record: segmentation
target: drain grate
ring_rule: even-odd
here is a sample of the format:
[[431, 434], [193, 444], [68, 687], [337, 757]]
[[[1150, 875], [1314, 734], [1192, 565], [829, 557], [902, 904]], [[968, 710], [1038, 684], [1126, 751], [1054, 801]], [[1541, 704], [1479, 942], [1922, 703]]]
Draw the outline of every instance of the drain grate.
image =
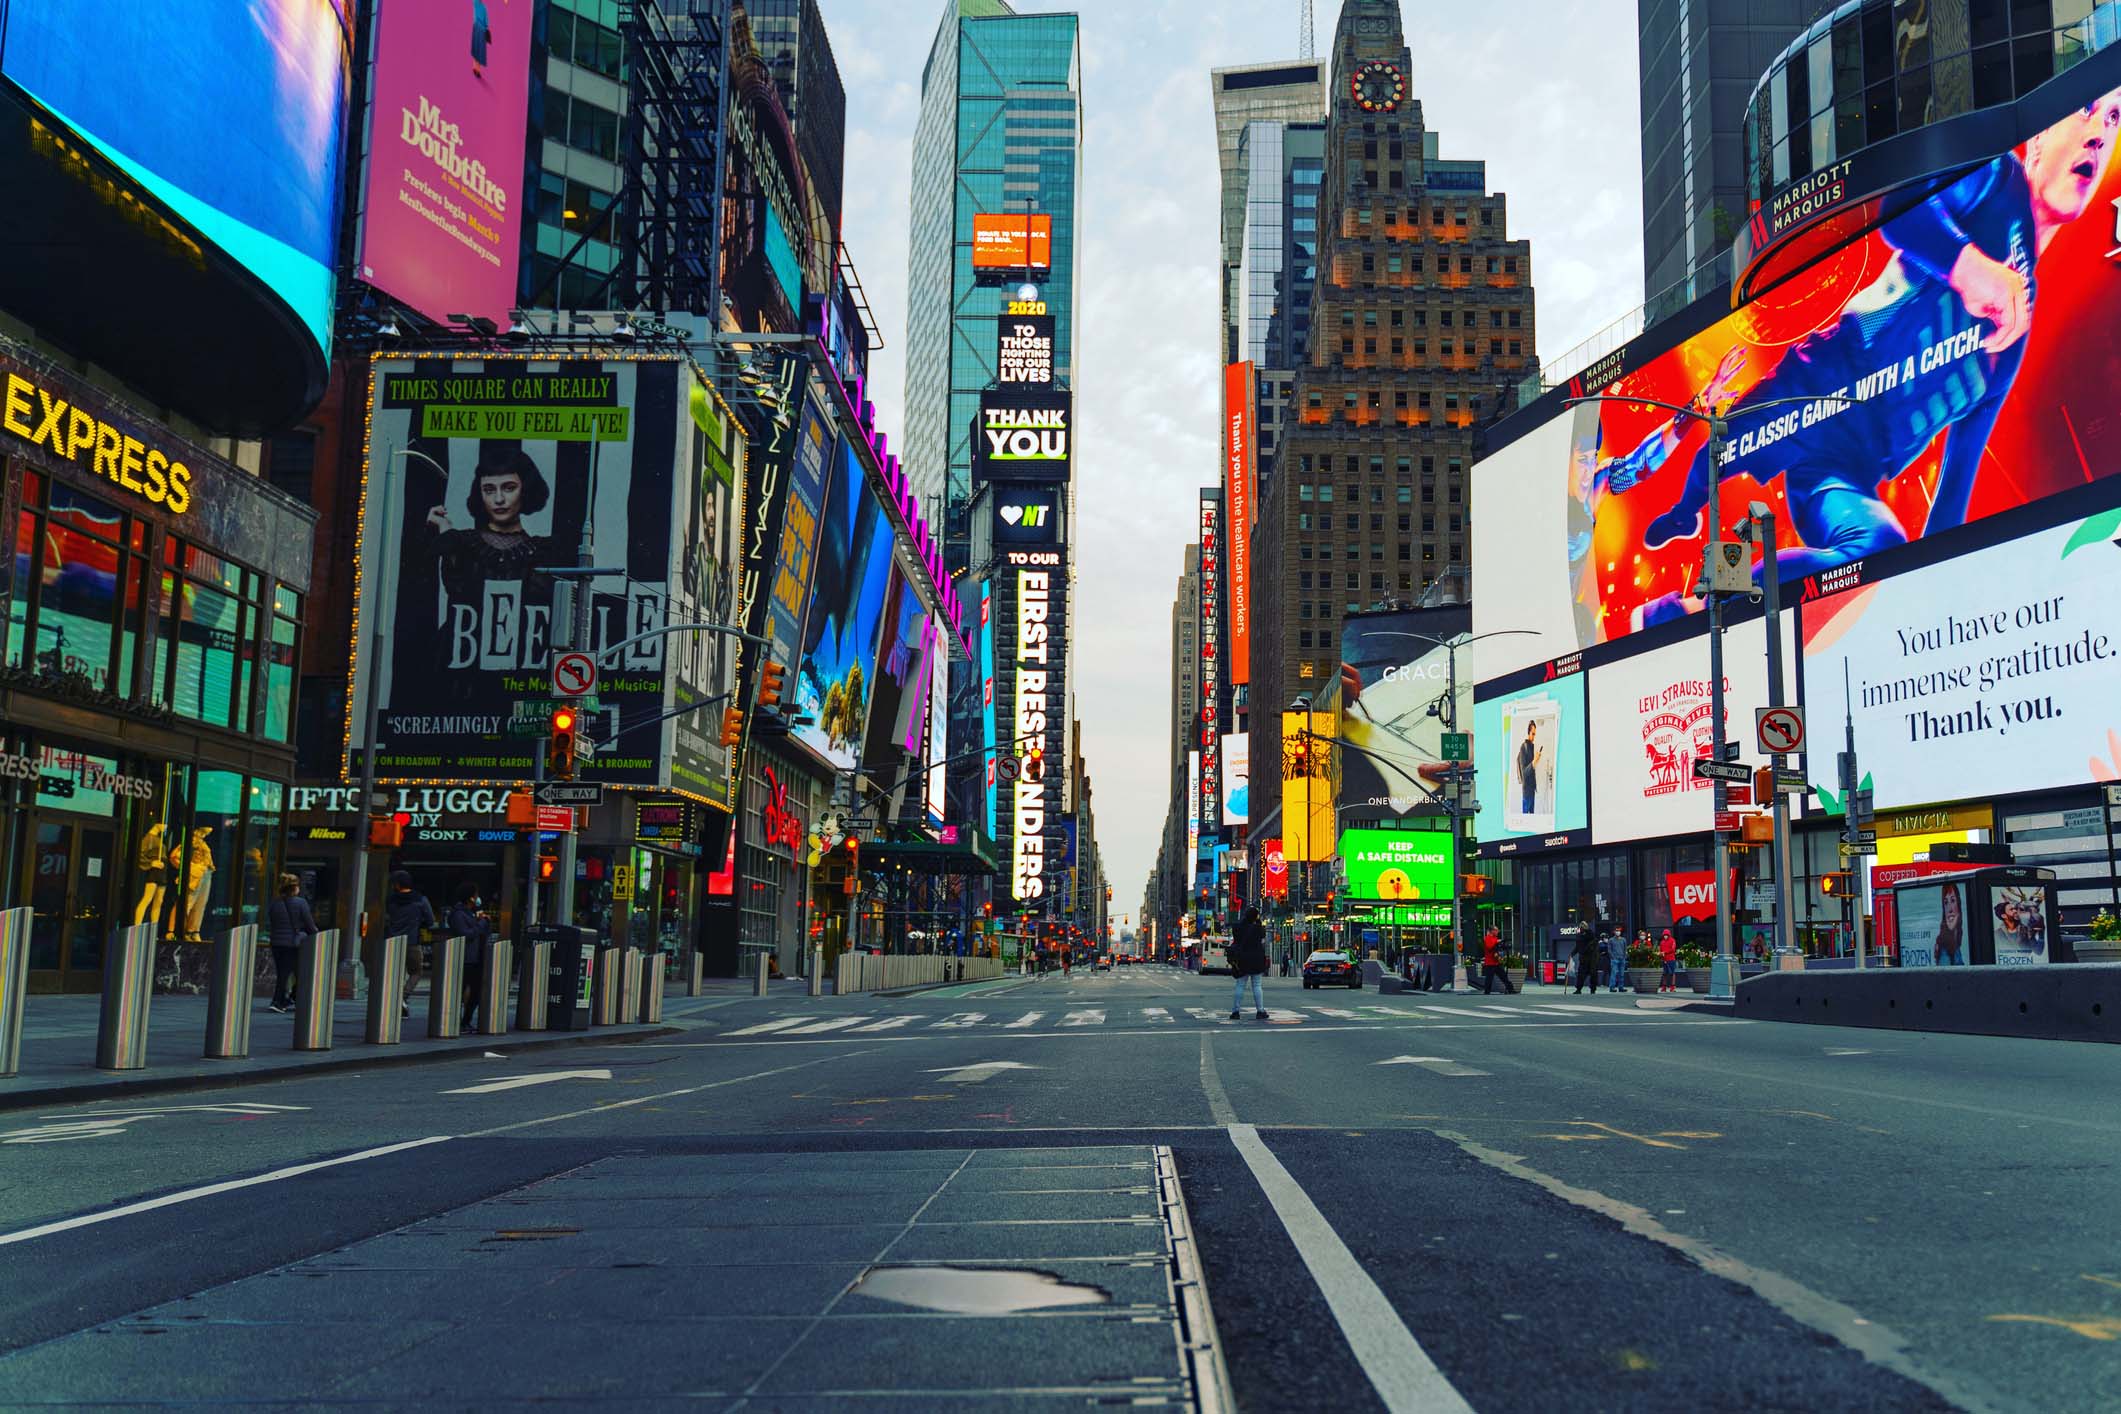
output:
[[572, 1227], [498, 1229], [487, 1241], [548, 1241], [578, 1235], [581, 1229]]
[[1205, 1284], [1205, 1277], [1170, 1147], [1158, 1144], [1153, 1150], [1172, 1287], [1181, 1327], [1180, 1336], [1193, 1408], [1205, 1414], [1219, 1414], [1237, 1408]]

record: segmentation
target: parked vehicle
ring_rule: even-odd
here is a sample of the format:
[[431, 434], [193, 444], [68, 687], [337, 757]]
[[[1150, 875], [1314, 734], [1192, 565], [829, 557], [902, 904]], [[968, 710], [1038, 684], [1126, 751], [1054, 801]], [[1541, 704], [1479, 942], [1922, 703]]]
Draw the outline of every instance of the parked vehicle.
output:
[[1199, 973], [1203, 975], [1215, 974], [1231, 975], [1231, 967], [1227, 957], [1227, 948], [1231, 940], [1227, 935], [1218, 935], [1202, 939]]

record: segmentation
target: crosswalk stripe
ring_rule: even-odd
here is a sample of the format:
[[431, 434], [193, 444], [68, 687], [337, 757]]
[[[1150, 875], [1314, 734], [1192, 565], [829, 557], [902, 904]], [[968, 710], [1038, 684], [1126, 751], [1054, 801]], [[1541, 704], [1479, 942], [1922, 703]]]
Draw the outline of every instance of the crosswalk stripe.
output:
[[1169, 1023], [1173, 1020], [1168, 1011], [1163, 1008], [1144, 1008], [1144, 1016], [1149, 1022]]
[[1456, 1017], [1463, 1014], [1462, 1009], [1437, 1006], [1423, 1005], [1418, 1009], [1430, 1012]]
[[725, 1033], [731, 1037], [759, 1034], [777, 1031], [797, 1025], [803, 1018], [787, 1018], [759, 1024]]
[[1561, 1016], [1572, 1016], [1576, 1013], [1548, 1004], [1546, 1005], [1536, 1005], [1527, 1009], [1537, 1013]]
[[1340, 1008], [1322, 1007], [1315, 1006], [1309, 1009], [1330, 1017], [1352, 1019], [1360, 1019], [1360, 1014], [1354, 1011]]
[[967, 1012], [952, 1014], [941, 1021], [933, 1023], [929, 1029], [961, 1029], [976, 1026], [986, 1018], [984, 1013]]
[[1070, 1012], [1059, 1024], [1065, 1027], [1072, 1027], [1104, 1024], [1105, 1014], [1103, 1010], [1085, 1009]]
[[1498, 1006], [1482, 1006], [1477, 1009], [1488, 1013], [1514, 1017], [1522, 1014], [1522, 1008]]
[[1381, 1014], [1397, 1018], [1405, 1014], [1404, 1008], [1375, 1004], [1366, 1004], [1361, 1007], [1362, 1011], [1370, 1013]]
[[1301, 1011], [1268, 1008], [1268, 1017], [1270, 1021], [1291, 1022], [1301, 1023], [1306, 1022], [1309, 1018], [1303, 1015]]
[[1003, 1029], [1022, 1029], [1029, 1028], [1046, 1014], [1038, 1010], [1026, 1014], [1020, 1018], [1007, 1024]]
[[920, 1018], [918, 1014], [911, 1014], [892, 1017], [853, 1028], [854, 1032], [875, 1032], [901, 1028]]
[[854, 1025], [861, 1018], [855, 1017], [847, 1017], [824, 1020], [796, 1027], [784, 1033], [790, 1036], [824, 1032]]
[[1564, 1012], [1577, 1013], [1587, 1013], [1601, 1015], [1613, 1015], [1615, 1010], [1613, 1007], [1561, 1002], [1549, 1003], [1553, 1008]]
[[1189, 1015], [1198, 1020], [1212, 1021], [1218, 1019], [1217, 1014], [1200, 1007], [1188, 1007], [1184, 1009]]

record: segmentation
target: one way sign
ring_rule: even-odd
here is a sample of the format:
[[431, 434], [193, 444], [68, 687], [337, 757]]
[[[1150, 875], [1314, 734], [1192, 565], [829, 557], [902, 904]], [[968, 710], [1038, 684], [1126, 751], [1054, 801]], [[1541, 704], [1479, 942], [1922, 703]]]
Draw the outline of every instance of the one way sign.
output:
[[536, 802], [541, 805], [554, 806], [599, 806], [603, 801], [604, 785], [600, 782], [547, 782], [536, 785], [534, 793]]

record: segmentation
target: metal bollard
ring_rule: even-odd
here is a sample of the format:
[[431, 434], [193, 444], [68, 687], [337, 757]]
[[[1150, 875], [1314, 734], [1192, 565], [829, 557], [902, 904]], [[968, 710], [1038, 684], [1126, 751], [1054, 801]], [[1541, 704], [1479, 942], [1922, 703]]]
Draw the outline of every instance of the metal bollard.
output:
[[341, 934], [336, 928], [315, 934], [301, 946], [296, 973], [296, 1017], [293, 1048], [300, 1051], [327, 1051], [332, 1049]]
[[253, 924], [228, 930], [214, 945], [204, 1056], [215, 1059], [243, 1059], [249, 1055], [258, 927]]
[[155, 925], [149, 922], [117, 930], [105, 953], [96, 1067], [105, 1070], [143, 1070], [147, 1064], [147, 1029], [157, 937]]
[[508, 997], [513, 961], [513, 944], [505, 938], [488, 942], [480, 976], [480, 1033], [487, 1035], [502, 1035], [508, 1032]]
[[695, 948], [688, 955], [688, 969], [686, 995], [697, 997], [704, 992], [704, 955]]
[[0, 912], [0, 1077], [12, 1076], [18, 1072], [27, 980], [29, 950], [35, 911], [27, 906]]
[[767, 952], [761, 948], [755, 954], [756, 969], [754, 995], [758, 997], [766, 997], [769, 993], [769, 966]]
[[430, 1038], [447, 1039], [460, 1037], [463, 993], [465, 937], [459, 935], [446, 938], [435, 945], [430, 975], [430, 1001], [427, 1034]]
[[613, 946], [600, 948], [596, 957], [593, 1021], [595, 1025], [608, 1026], [617, 1024], [621, 988], [619, 979], [620, 949]]
[[808, 982], [808, 994], [813, 997], [822, 996], [824, 979], [823, 972], [822, 951], [820, 947], [813, 946], [810, 951], [810, 962]]
[[371, 1044], [393, 1045], [401, 1043], [405, 1005], [406, 965], [410, 939], [408, 935], [399, 934], [383, 939], [376, 949], [378, 971], [368, 977], [366, 1009], [365, 1040]]
[[644, 954], [640, 968], [640, 991], [641, 1005], [638, 1019], [644, 1023], [661, 1023], [666, 981], [665, 956], [661, 951]]
[[641, 971], [643, 950], [629, 946], [622, 950], [620, 966], [620, 996], [618, 1018], [619, 1024], [636, 1024], [639, 1020], [641, 1000]]
[[517, 960], [518, 988], [515, 1021], [516, 1030], [546, 1031], [550, 980], [549, 975], [553, 943], [548, 940], [527, 944]]

